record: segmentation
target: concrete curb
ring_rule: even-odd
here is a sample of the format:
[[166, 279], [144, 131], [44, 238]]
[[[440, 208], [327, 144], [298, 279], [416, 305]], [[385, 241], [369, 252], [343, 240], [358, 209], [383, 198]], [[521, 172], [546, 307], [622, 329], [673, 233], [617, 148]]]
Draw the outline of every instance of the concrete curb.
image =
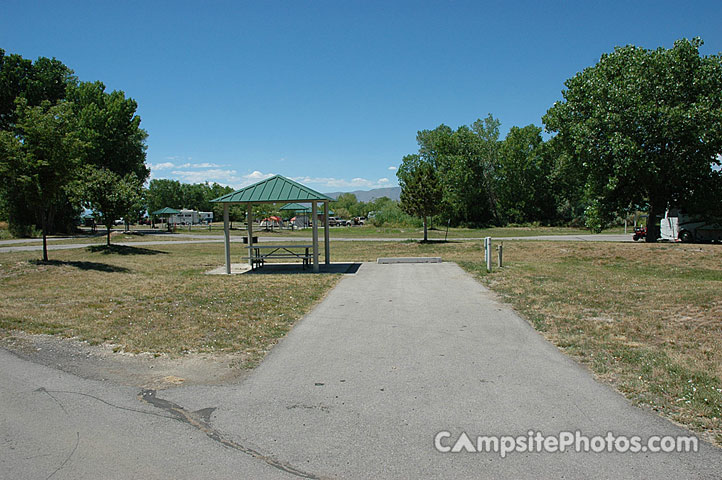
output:
[[388, 264], [411, 263], [442, 263], [441, 257], [387, 257], [383, 258], [378, 258], [377, 261], [378, 264]]

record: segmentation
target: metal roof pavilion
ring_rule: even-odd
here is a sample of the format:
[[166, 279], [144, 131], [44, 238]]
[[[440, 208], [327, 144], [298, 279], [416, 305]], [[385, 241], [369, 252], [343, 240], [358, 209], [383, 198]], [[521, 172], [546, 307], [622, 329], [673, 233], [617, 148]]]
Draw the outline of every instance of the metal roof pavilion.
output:
[[298, 212], [302, 212], [306, 213], [311, 211], [309, 206], [305, 206], [298, 203], [289, 203], [280, 208], [279, 210], [283, 211]]
[[224, 203], [279, 203], [321, 201], [332, 201], [331, 198], [305, 186], [280, 175], [275, 176], [239, 190], [215, 199], [211, 202]]
[[153, 215], [167, 215], [178, 214], [181, 212], [178, 210], [167, 207], [163, 207], [165, 208], [158, 210], [151, 213]]
[[[328, 212], [331, 198], [279, 174], [265, 180], [212, 200], [212, 202], [223, 204], [224, 210], [223, 216], [224, 220], [226, 271], [227, 275], [231, 273], [229, 220], [229, 206], [233, 204], [247, 204], [248, 257], [249, 263], [253, 266], [253, 239], [252, 230], [253, 216], [252, 205], [262, 203], [284, 203], [311, 202], [313, 243], [313, 273], [319, 273], [318, 230], [318, 203], [322, 202], [324, 206], [324, 212]], [[330, 250], [328, 214], [324, 215], [325, 264], [330, 265]]]

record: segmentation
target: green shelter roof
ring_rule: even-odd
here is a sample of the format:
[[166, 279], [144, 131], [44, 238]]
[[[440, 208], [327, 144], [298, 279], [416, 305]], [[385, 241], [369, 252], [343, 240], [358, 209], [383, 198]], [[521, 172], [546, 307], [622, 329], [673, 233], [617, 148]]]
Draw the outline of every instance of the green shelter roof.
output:
[[152, 215], [165, 215], [180, 214], [180, 211], [178, 210], [167, 207], [163, 207], [165, 208], [152, 212]]
[[279, 210], [285, 211], [300, 212], [308, 212], [312, 209], [311, 208], [310, 206], [305, 206], [298, 203], [289, 203], [280, 208]]
[[212, 202], [221, 203], [264, 203], [297, 202], [322, 201], [331, 201], [331, 198], [307, 187], [280, 175], [277, 175], [270, 178], [231, 193], [212, 200]]

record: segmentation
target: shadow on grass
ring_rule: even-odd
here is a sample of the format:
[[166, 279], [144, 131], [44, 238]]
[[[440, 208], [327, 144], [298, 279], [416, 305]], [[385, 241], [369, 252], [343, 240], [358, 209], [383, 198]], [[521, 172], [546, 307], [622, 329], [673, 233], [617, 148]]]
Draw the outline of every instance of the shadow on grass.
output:
[[169, 252], [144, 248], [122, 245], [110, 245], [110, 246], [106, 245], [97, 245], [88, 247], [88, 251], [95, 253], [127, 255], [149, 255], [166, 254]]
[[454, 240], [432, 239], [425, 241], [421, 239], [408, 239], [401, 242], [402, 243], [407, 243], [430, 244], [443, 244], [462, 243], [458, 240]]
[[65, 261], [51, 260], [46, 262], [41, 260], [37, 260], [30, 263], [37, 265], [64, 266], [69, 266], [83, 270], [90, 270], [111, 273], [122, 273], [129, 272], [128, 268], [96, 262], [82, 261]]
[[[266, 263], [265, 265], [254, 270], [248, 270], [242, 274], [249, 275], [296, 274], [314, 274], [311, 264], [305, 267], [301, 264], [296, 263], [292, 264], [288, 263]], [[319, 265], [320, 269], [319, 274], [348, 274], [352, 275], [357, 272], [361, 265], [360, 263], [346, 263], [341, 262], [328, 265]]]

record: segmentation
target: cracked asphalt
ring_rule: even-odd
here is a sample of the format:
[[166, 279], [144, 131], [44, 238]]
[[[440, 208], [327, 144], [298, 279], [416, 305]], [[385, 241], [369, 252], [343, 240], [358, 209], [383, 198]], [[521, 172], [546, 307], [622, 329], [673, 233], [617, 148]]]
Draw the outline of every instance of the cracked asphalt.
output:
[[277, 345], [253, 373], [239, 382], [215, 386], [183, 386], [161, 391], [146, 390], [87, 379], [24, 360], [0, 348], [0, 478], [88, 478], [504, 478], [722, 478], [722, 450], [701, 441], [698, 453], [512, 453], [504, 459], [493, 453], [440, 453], [434, 449], [434, 436], [441, 431], [479, 435], [525, 435], [530, 429], [548, 434], [578, 430], [587, 435], [689, 435], [687, 431], [643, 409], [632, 406], [622, 396], [594, 380], [589, 372], [559, 352], [491, 293], [453, 263], [382, 265], [364, 263], [355, 275], [349, 275]]

